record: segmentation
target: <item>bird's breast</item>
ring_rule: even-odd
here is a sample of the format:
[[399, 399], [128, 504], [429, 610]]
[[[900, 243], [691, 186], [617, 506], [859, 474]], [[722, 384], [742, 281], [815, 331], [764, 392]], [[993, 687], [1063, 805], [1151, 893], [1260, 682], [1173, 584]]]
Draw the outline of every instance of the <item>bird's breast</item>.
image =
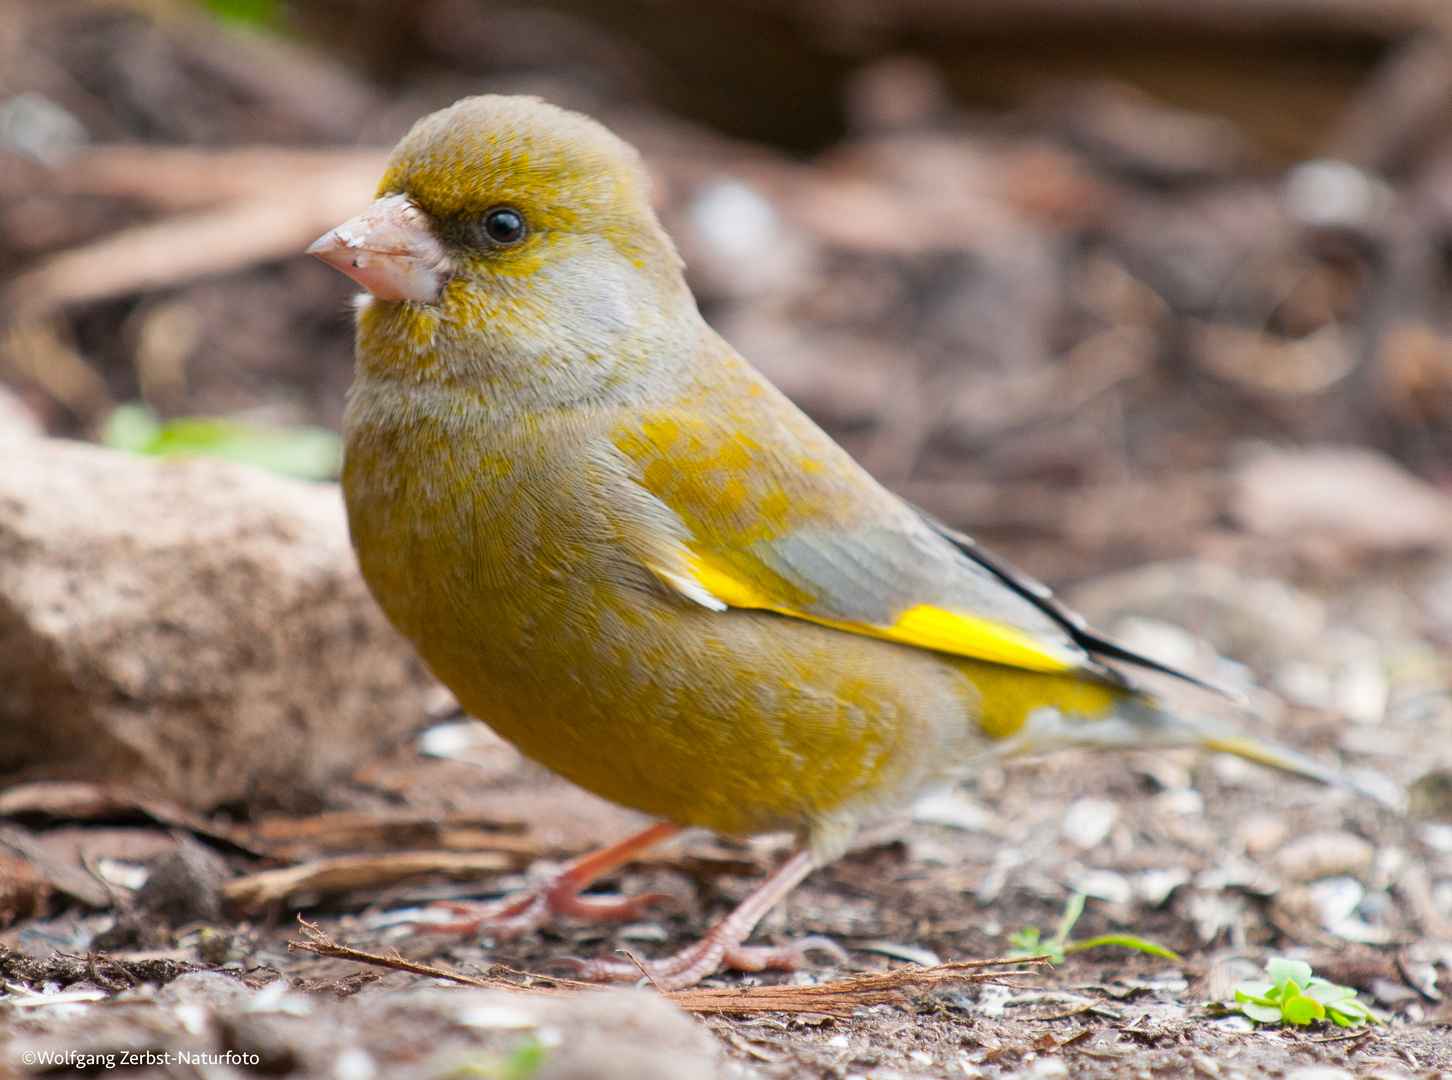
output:
[[608, 499], [591, 467], [587, 433], [570, 423], [500, 424], [451, 400], [443, 407], [422, 391], [403, 398], [394, 390], [356, 387], [345, 426], [344, 488], [352, 536], [364, 576], [383, 609], [458, 696], [488, 704], [490, 722], [507, 729], [515, 712], [538, 719], [541, 692], [575, 684], [640, 683], [651, 669], [640, 661], [647, 638], [675, 615], [675, 605], [647, 580], [647, 572], [618, 548], [601, 506]]

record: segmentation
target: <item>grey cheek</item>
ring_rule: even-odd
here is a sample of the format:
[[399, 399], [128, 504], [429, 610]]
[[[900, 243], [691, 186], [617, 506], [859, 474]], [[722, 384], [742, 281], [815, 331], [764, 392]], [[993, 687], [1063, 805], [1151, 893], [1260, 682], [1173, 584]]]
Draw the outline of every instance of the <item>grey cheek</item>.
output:
[[581, 258], [563, 261], [551, 284], [559, 291], [561, 299], [556, 308], [567, 322], [570, 340], [593, 349], [606, 348], [621, 337], [632, 332], [637, 326], [637, 304], [632, 294], [628, 271], [607, 261]]

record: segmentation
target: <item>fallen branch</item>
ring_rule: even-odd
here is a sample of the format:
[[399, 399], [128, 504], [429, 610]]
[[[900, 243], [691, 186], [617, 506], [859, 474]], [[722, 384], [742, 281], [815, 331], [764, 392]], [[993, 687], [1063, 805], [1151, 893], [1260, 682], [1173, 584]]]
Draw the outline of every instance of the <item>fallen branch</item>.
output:
[[268, 193], [287, 190], [322, 173], [355, 165], [379, 177], [387, 161], [387, 150], [320, 149], [262, 146], [213, 149], [173, 146], [125, 145], [101, 145], [82, 149], [57, 170], [35, 169], [30, 189], [37, 192], [82, 194], [124, 199], [169, 211], [194, 210]]
[[[580, 848], [548, 841], [529, 834], [527, 822], [493, 819], [475, 814], [390, 811], [386, 813], [334, 812], [302, 818], [269, 817], [254, 824], [247, 833], [250, 846], [266, 855], [290, 863], [327, 855], [419, 849], [461, 852], [505, 852], [522, 859], [561, 860], [580, 854]], [[687, 848], [668, 843], [631, 861], [631, 867], [675, 869], [703, 880], [726, 874], [755, 877], [770, 868], [749, 853], [697, 841]]]
[[29, 823], [33, 818], [48, 824], [76, 821], [90, 822], [139, 820], [175, 829], [181, 829], [224, 848], [260, 858], [264, 853], [229, 831], [225, 831], [198, 814], [163, 796], [141, 791], [123, 784], [104, 784], [87, 781], [45, 780], [14, 785], [0, 793], [0, 817]]
[[459, 851], [501, 851], [549, 858], [556, 854], [522, 835], [528, 827], [524, 822], [498, 820], [474, 814], [441, 814], [393, 811], [384, 813], [332, 812], [301, 818], [274, 817], [260, 820], [250, 828], [250, 843], [271, 856], [291, 863], [328, 854], [359, 853], [418, 848]]
[[379, 887], [426, 875], [441, 875], [457, 880], [471, 880], [521, 868], [531, 858], [506, 852], [403, 851], [372, 855], [340, 856], [280, 869], [262, 871], [234, 879], [226, 884], [224, 891], [227, 901], [245, 911], [256, 911], [301, 893], [334, 894], [360, 888]]
[[157, 222], [126, 229], [87, 245], [56, 253], [14, 280], [7, 293], [7, 303], [24, 311], [49, 311], [63, 306], [181, 285], [194, 279], [241, 269], [270, 260], [294, 256], [324, 232], [366, 207], [378, 182], [382, 157], [368, 157], [304, 176], [287, 188], [246, 197], [203, 211], [169, 217]]
[[[1049, 962], [1048, 955], [1023, 958], [953, 961], [925, 968], [913, 965], [891, 972], [861, 975], [831, 983], [803, 986], [765, 986], [730, 988], [690, 988], [661, 995], [682, 1009], [699, 1014], [734, 1014], [768, 1012], [808, 1013], [846, 1018], [859, 1008], [904, 1001], [912, 993], [923, 993], [951, 983], [1001, 982], [1017, 973], [992, 969]], [[499, 966], [490, 970], [548, 981], [549, 985], [516, 982], [498, 975], [480, 978], [410, 961], [395, 953], [392, 957], [341, 946], [314, 924], [299, 919], [306, 941], [288, 941], [288, 951], [307, 951], [323, 957], [345, 959], [489, 989], [499, 989], [560, 995], [603, 988], [595, 984], [519, 972]]]

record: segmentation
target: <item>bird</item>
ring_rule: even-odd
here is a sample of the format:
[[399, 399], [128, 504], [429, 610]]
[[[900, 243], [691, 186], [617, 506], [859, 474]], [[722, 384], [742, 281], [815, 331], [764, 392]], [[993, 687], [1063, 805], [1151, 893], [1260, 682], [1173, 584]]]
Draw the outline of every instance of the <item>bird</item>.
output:
[[[819, 938], [772, 946], [746, 944], [758, 920], [805, 877], [843, 854], [857, 831], [997, 760], [1067, 748], [1204, 747], [1336, 784], [1341, 775], [1311, 758], [1231, 726], [1142, 677], [1146, 669], [1197, 681], [1099, 634], [1032, 577], [888, 491], [706, 323], [684, 278], [682, 260], [651, 206], [648, 176], [635, 149], [593, 119], [528, 96], [469, 96], [418, 121], [393, 151], [372, 204], [307, 249], [357, 281], [355, 377], [346, 403], [341, 483], [360, 569], [379, 605], [463, 706], [528, 756], [581, 787], [656, 819], [636, 835], [563, 864], [538, 887], [494, 901], [445, 905], [446, 926], [506, 940], [561, 916], [631, 920], [660, 896], [608, 897], [582, 891], [685, 826], [736, 836], [790, 831], [793, 853], [735, 910], [678, 953], [640, 963], [662, 989], [688, 987], [725, 966], [748, 971], [796, 968]], [[586, 979], [639, 979], [638, 964], [597, 958], [577, 962]]]

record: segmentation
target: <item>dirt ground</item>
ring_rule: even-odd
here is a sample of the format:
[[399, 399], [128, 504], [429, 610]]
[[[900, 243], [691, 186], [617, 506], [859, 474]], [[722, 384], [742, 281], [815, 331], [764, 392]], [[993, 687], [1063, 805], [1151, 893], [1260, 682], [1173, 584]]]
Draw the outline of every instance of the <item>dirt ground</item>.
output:
[[[1352, 1075], [1431, 1076], [1452, 1068], [1442, 1004], [1408, 988], [1403, 971], [1426, 975], [1428, 940], [1408, 911], [1406, 869], [1386, 880], [1398, 857], [1438, 877], [1452, 872], [1448, 855], [1429, 853], [1405, 818], [1368, 802], [1227, 760], [1076, 754], [989, 770], [948, 804], [920, 806], [917, 816], [956, 824], [901, 821], [876, 828], [844, 860], [813, 875], [765, 924], [755, 940], [782, 942], [807, 934], [827, 934], [847, 950], [847, 964], [823, 956], [795, 975], [721, 975], [707, 986], [826, 982], [919, 962], [1004, 955], [1011, 930], [1057, 923], [1069, 886], [1094, 890], [1073, 939], [1123, 930], [1181, 952], [1172, 962], [1105, 946], [1002, 984], [949, 986], [843, 1016], [771, 1013], [703, 1017], [739, 1075], [781, 1077], [1284, 1075], [1315, 1064], [1346, 1068]], [[560, 926], [493, 948], [448, 935], [408, 934], [385, 913], [443, 897], [493, 895], [525, 881], [515, 874], [479, 883], [364, 889], [327, 897], [301, 895], [244, 921], [163, 930], [143, 914], [138, 926], [112, 915], [22, 921], [0, 938], [17, 952], [3, 960], [12, 991], [47, 983], [19, 965], [21, 951], [43, 961], [55, 950], [81, 956], [109, 937], [119, 966], [172, 963], [162, 977], [216, 964], [254, 991], [281, 977], [316, 1022], [289, 1026], [286, 1010], [215, 1005], [216, 1045], [244, 1052], [265, 1044], [298, 1075], [326, 1075], [343, 1049], [362, 1049], [386, 1075], [445, 1075], [464, 1038], [459, 1029], [426, 1052], [400, 1036], [412, 989], [436, 980], [286, 950], [302, 938], [292, 906], [340, 942], [374, 953], [392, 952], [466, 974], [487, 975], [497, 965], [537, 973], [560, 972], [558, 957], [601, 955], [623, 947], [648, 956], [688, 943], [752, 886], [748, 870], [786, 851], [770, 838], [741, 846], [691, 834], [653, 864], [634, 867], [602, 885], [612, 891], [661, 890], [680, 898], [625, 929]], [[529, 821], [529, 839], [565, 852], [629, 826], [629, 816], [525, 765], [481, 785], [479, 764], [403, 754], [369, 769], [343, 800], [379, 817], [413, 811], [487, 819], [503, 812]], [[64, 1004], [64, 994], [97, 987], [82, 965], [45, 987], [61, 1004], [8, 1010], [3, 1018], [10, 1067], [23, 1070], [23, 1052], [186, 1046], [165, 999], [124, 987], [127, 977], [101, 965], [103, 1002]], [[1269, 955], [1307, 957], [1319, 973], [1363, 988], [1383, 1023], [1347, 1032], [1320, 1024], [1306, 1031], [1259, 1030], [1210, 1006]], [[1371, 884], [1362, 907], [1378, 946], [1351, 943], [1329, 931], [1285, 876], [1288, 858], [1335, 858], [1335, 836], [1368, 838], [1376, 846], [1371, 864], [1352, 869]], [[93, 851], [125, 852], [128, 833], [177, 842], [152, 829], [91, 826]], [[1319, 854], [1281, 842], [1268, 851], [1261, 833], [1328, 838]], [[1145, 898], [1154, 874], [1184, 881], [1158, 902]], [[237, 1026], [238, 1015], [260, 1022], [274, 1011], [284, 1018], [264, 1033]], [[1329, 864], [1291, 872], [1324, 874]]]
[[[190, 805], [35, 761], [0, 779], [0, 1073], [233, 1077], [616, 1077], [1425, 1077], [1452, 1073], [1452, 533], [1452, 55], [1436, 10], [1415, 4], [1264, 3], [1256, 19], [1226, 22], [1220, 0], [1178, 17], [1157, 3], [1045, 2], [1032, 13], [947, 16], [933, 6], [725, 2], [691, 20], [622, 1], [491, 6], [467, 1], [258, 4], [241, 31], [185, 0], [122, 4], [0, 1], [0, 380], [50, 436], [99, 439], [118, 403], [143, 402], [159, 415], [337, 428], [351, 371], [350, 282], [298, 250], [367, 200], [387, 149], [416, 118], [469, 92], [530, 92], [596, 114], [640, 147], [704, 314], [887, 485], [1047, 580], [1094, 623], [1144, 651], [1245, 690], [1251, 708], [1226, 714], [1345, 772], [1358, 791], [1315, 786], [1227, 756], [1136, 752], [987, 764], [964, 784], [870, 830], [762, 921], [758, 943], [825, 935], [838, 945], [793, 974], [718, 974], [705, 988], [817, 987], [959, 960], [1004, 958], [1025, 926], [1051, 936], [1072, 896], [1086, 898], [1062, 964], [1003, 967], [998, 981], [927, 981], [863, 1004], [683, 1011], [647, 985], [626, 995], [558, 991], [570, 956], [661, 955], [699, 936], [787, 853], [787, 839], [684, 835], [598, 887], [674, 896], [625, 928], [558, 925], [504, 944], [416, 930], [398, 913], [441, 900], [501, 896], [643, 820], [549, 776], [435, 693], [409, 744], [317, 793]], [[1366, 1029], [1257, 1027], [1222, 1006], [1277, 955], [1358, 990], [1378, 1022]], [[298, 950], [304, 917], [335, 943], [484, 981], [483, 987]], [[1148, 939], [1179, 958], [1072, 944], [1110, 933]], [[214, 1059], [117, 1062], [122, 1051]]]

